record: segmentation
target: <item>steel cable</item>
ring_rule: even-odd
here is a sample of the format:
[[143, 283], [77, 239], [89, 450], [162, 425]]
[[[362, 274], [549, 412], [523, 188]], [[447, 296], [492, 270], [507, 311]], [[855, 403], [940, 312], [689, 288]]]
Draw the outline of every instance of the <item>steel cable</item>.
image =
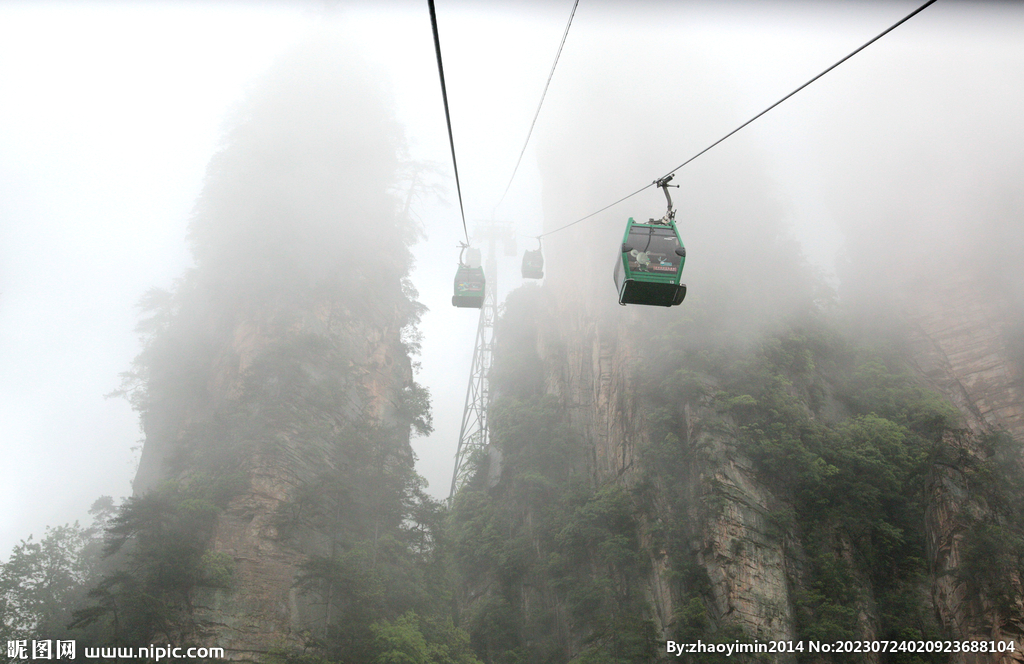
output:
[[456, 182], [463, 228], [466, 242], [469, 242], [468, 232], [465, 217], [455, 150], [444, 74], [435, 9], [433, 0], [428, 0], [429, 11], [430, 15], [442, 94], [454, 171]]
[[[826, 69], [773, 104], [679, 165], [665, 174], [662, 179], [674, 173], [721, 143], [828, 73], [929, 6], [937, 0], [928, 0], [925, 3], [906, 16]], [[541, 234], [539, 237], [543, 237], [565, 229], [592, 217], [632, 197], [654, 185], [658, 181], [655, 181], [588, 215], [563, 226]]]
[[575, 0], [571, 13], [566, 26], [552, 66], [539, 103], [531, 124], [525, 141], [509, 181], [501, 198], [495, 207], [495, 210], [502, 203], [509, 190], [525, 152], [541, 110], [547, 92], [562, 51], [578, 5], [580, 0]]

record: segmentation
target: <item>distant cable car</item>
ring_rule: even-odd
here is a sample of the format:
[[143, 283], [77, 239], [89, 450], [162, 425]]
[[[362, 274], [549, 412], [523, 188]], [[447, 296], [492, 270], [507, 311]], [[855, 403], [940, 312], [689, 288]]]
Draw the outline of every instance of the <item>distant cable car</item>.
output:
[[628, 220], [621, 247], [621, 253], [616, 262], [614, 273], [614, 280], [618, 293], [618, 300], [621, 305], [634, 304], [668, 307], [678, 305], [685, 299], [686, 286], [680, 283], [686, 254], [674, 220], [675, 213], [667, 187], [672, 175], [655, 182], [664, 192], [668, 201], [668, 211], [661, 220], [652, 219], [647, 223], [637, 223], [631, 216]]
[[[454, 292], [452, 300], [453, 306], [463, 308], [483, 308], [485, 285], [484, 271], [481, 262], [479, 249], [471, 248], [464, 244], [460, 253], [459, 266], [454, 281]], [[464, 263], [463, 259], [463, 253], [467, 255]]]
[[538, 239], [538, 248], [535, 250], [525, 250], [522, 263], [522, 277], [530, 279], [542, 279], [544, 275], [543, 272], [543, 255], [539, 236]]

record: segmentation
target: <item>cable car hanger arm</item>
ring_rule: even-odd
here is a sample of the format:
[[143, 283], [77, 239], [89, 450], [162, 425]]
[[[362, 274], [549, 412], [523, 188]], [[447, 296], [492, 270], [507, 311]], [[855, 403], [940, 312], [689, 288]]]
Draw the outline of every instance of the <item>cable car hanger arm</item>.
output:
[[[653, 182], [653, 184], [663, 189], [667, 202], [667, 210], [666, 214], [661, 220], [657, 220], [657, 223], [668, 224], [675, 220], [675, 212], [670, 194], [668, 190], [669, 187], [679, 188], [681, 185], [670, 185], [669, 183], [674, 177], [674, 173], [671, 173]], [[652, 219], [651, 221], [656, 221]]]

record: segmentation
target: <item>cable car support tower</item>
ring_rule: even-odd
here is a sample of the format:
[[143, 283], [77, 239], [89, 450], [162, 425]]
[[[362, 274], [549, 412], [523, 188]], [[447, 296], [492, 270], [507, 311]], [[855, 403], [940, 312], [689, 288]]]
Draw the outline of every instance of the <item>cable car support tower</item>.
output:
[[456, 493], [465, 483], [471, 468], [469, 460], [476, 455], [490, 453], [487, 415], [490, 399], [488, 375], [491, 367], [493, 344], [493, 328], [498, 312], [498, 261], [496, 247], [500, 240], [505, 246], [505, 253], [515, 256], [514, 231], [509, 223], [490, 221], [476, 228], [475, 239], [488, 241], [488, 251], [484, 266], [486, 286], [483, 305], [480, 311], [476, 338], [454, 466], [449, 497], [449, 504]]

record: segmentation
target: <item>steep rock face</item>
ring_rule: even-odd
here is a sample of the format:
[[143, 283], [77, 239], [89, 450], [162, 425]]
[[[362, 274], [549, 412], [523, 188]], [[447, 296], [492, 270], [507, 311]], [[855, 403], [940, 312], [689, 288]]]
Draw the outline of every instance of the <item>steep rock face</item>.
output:
[[[663, 504], [663, 519], [688, 519], [696, 535], [691, 551], [654, 550], [645, 536], [651, 569], [646, 588], [659, 630], [665, 638], [679, 605], [669, 580], [672, 560], [695, 558], [710, 578], [714, 619], [740, 627], [743, 633], [766, 640], [794, 639], [795, 621], [790, 593], [792, 581], [799, 573], [799, 564], [790, 559], [785, 540], [769, 522], [768, 516], [778, 501], [757, 479], [749, 460], [737, 451], [730, 431], [714, 424], [722, 419], [707, 408], [687, 408], [686, 437], [693, 449], [702, 451], [687, 478], [690, 508], [686, 514], [671, 514]], [[560, 398], [576, 432], [592, 458], [592, 470], [599, 483], [615, 479], [631, 486], [638, 478], [638, 450], [648, 439], [650, 428], [641, 399], [636, 370], [639, 353], [635, 340], [641, 312], [635, 310], [615, 324], [586, 312], [578, 303], [561, 302], [557, 324], [539, 337], [538, 350], [548, 370], [545, 389]]]
[[[1019, 316], [1010, 300], [984, 287], [971, 273], [962, 271], [954, 278], [936, 287], [920, 290], [916, 297], [904, 297], [905, 315], [909, 325], [913, 359], [925, 380], [960, 409], [972, 434], [954, 442], [966, 454], [977, 459], [981, 453], [975, 439], [995, 431], [1006, 431], [1018, 441], [1024, 440], [1024, 376], [1010, 349], [1010, 329]], [[968, 481], [960, 469], [937, 465], [934, 469], [930, 490], [932, 498], [928, 514], [929, 551], [934, 575], [934, 600], [941, 622], [957, 638], [965, 639], [1015, 641], [1015, 652], [999, 656], [957, 655], [952, 662], [1024, 662], [1024, 605], [1018, 600], [1015, 610], [1000, 612], [989, 603], [970, 601], [965, 581], [956, 575], [962, 561], [967, 515], [978, 507], [972, 504]], [[1021, 578], [1009, 573], [1005, 582], [1016, 588], [1018, 598], [1022, 596]], [[1016, 459], [1019, 471], [1024, 473], [1024, 459]]]
[[[208, 553], [226, 555], [233, 563], [232, 584], [226, 589], [197, 588], [194, 603], [195, 637], [205, 645], [224, 648], [229, 660], [257, 661], [271, 649], [302, 645], [302, 637], [323, 611], [296, 589], [297, 572], [310, 555], [326, 554], [326, 538], [314, 532], [300, 538], [286, 538], [281, 531], [281, 508], [295, 499], [295, 491], [334, 465], [327, 452], [296, 427], [286, 425], [272, 431], [261, 431], [260, 436], [274, 440], [271, 447], [255, 445], [242, 466], [245, 490], [233, 497], [217, 518]], [[320, 414], [336, 428], [357, 415], [365, 415], [380, 423], [393, 424], [400, 391], [412, 381], [411, 363], [400, 338], [401, 323], [396, 312], [393, 320], [332, 322], [341, 317], [329, 303], [312, 308], [289, 332], [348, 338], [352, 343], [352, 373], [356, 377], [347, 408]], [[190, 476], [201, 469], [176, 467], [165, 456], [188, 436], [191, 427], [216, 421], [245, 391], [246, 373], [282, 332], [269, 320], [243, 320], [236, 325], [213, 365], [202, 405], [177, 419], [177, 429], [160, 419], [154, 433], [146, 429], [147, 440], [134, 489], [139, 495], [169, 480], [187, 482]], [[412, 460], [407, 438], [399, 456]], [[319, 368], [302, 365], [301, 371], [315, 376]]]
[[913, 357], [924, 377], [963, 412], [973, 433], [981, 433], [995, 429], [1005, 430], [1018, 440], [1024, 440], [1024, 378], [1009, 349], [1009, 328], [1020, 316], [1011, 301], [984, 287], [967, 272], [961, 272], [953, 278], [904, 298], [905, 316], [910, 325]]
[[401, 532], [403, 503], [385, 526], [383, 513], [416, 487], [409, 431], [429, 428], [428, 397], [413, 382], [406, 334], [415, 326], [421, 309], [408, 277], [419, 226], [406, 214], [417, 189], [413, 183], [404, 208], [396, 193], [413, 167], [400, 162], [404, 140], [378, 78], [346, 47], [326, 37], [302, 43], [275, 65], [251, 92], [210, 165], [189, 226], [189, 242], [196, 264], [168, 291], [152, 291], [144, 301], [144, 348], [134, 364], [126, 390], [140, 414], [146, 439], [134, 488], [136, 496], [166, 496], [172, 518], [201, 506], [203, 529], [188, 542], [189, 554], [172, 561], [189, 571], [166, 604], [175, 604], [163, 623], [139, 625], [140, 634], [169, 629], [202, 644], [225, 647], [233, 660], [254, 660], [272, 648], [301, 645], [314, 630], [319, 639], [343, 621], [339, 616], [352, 602], [334, 592], [337, 559], [387, 528]]
[[[797, 636], [794, 591], [806, 590], [806, 569], [798, 531], [780, 531], [772, 515], [784, 507], [759, 478], [750, 460], [738, 451], [729, 423], [712, 410], [687, 405], [685, 433], [689, 445], [700, 450], [689, 473], [690, 507], [686, 515], [662, 511], [665, 519], [687, 518], [696, 534], [692, 551], [657, 550], [645, 539], [652, 566], [646, 589], [659, 628], [666, 634], [679, 607], [670, 579], [670, 560], [692, 556], [709, 576], [716, 620], [763, 640], [788, 640]], [[615, 480], [629, 485], [638, 479], [638, 451], [649, 438], [651, 424], [641, 403], [635, 367], [639, 356], [637, 326], [643, 324], [639, 311], [613, 321], [587, 310], [587, 304], [567, 297], [556, 305], [556, 322], [539, 336], [538, 351], [547, 368], [546, 391], [559, 397], [591, 457], [592, 469], [599, 482]], [[977, 458], [979, 437], [1001, 429], [1020, 439], [1023, 407], [1021, 375], [1007, 342], [1008, 303], [992, 301], [991, 294], [965, 279], [907, 305], [902, 315], [910, 327], [908, 359], [916, 365], [924, 382], [946, 397], [961, 412], [971, 431], [967, 436], [947, 436], [947, 444]], [[958, 576], [969, 514], [979, 510], [963, 468], [938, 463], [932, 470], [927, 490], [926, 539], [932, 567], [931, 602], [945, 632], [957, 639], [1015, 641], [1015, 652], [993, 655], [957, 654], [952, 662], [1020, 662], [1023, 606], [999, 613], [990, 602], [970, 600], [966, 581]], [[869, 596], [865, 605], [857, 608], [862, 638], [872, 639], [880, 626]], [[1020, 598], [1020, 580], [1012, 575], [1008, 580]], [[841, 555], [854, 555], [840, 541], [836, 545]]]
[[704, 473], [711, 471], [718, 494], [725, 497], [718, 514], [703, 522], [701, 532], [701, 547], [696, 553], [697, 561], [708, 571], [719, 619], [725, 619], [764, 640], [791, 640], [795, 637], [794, 620], [790, 595], [790, 580], [797, 571], [783, 540], [771, 527], [769, 515], [777, 501], [757, 479], [749, 461], [740, 455], [729, 453], [726, 447], [708, 439], [709, 446], [715, 448], [716, 463]]
[[621, 476], [633, 469], [635, 447], [644, 433], [642, 414], [634, 397], [636, 390], [635, 377], [629, 369], [637, 360], [635, 351], [628, 342], [626, 331], [620, 327], [603, 326], [596, 320], [584, 316], [574, 321], [565, 320], [562, 328], [555, 331], [557, 338], [541, 342], [542, 347], [561, 349], [558, 357], [542, 354], [542, 359], [549, 370], [545, 388], [562, 399], [574, 428], [588, 443], [595, 471], [603, 476]]
[[224, 647], [229, 660], [253, 661], [272, 647], [296, 644], [303, 617], [302, 604], [294, 587], [296, 569], [306, 558], [304, 553], [280, 542], [275, 522], [277, 511], [289, 498], [298, 478], [288, 477], [276, 460], [255, 458], [249, 471], [250, 488], [243, 495], [233, 499], [218, 519], [210, 551], [229, 555], [235, 566], [232, 589], [201, 592], [196, 605], [196, 619], [205, 634], [205, 645]]

